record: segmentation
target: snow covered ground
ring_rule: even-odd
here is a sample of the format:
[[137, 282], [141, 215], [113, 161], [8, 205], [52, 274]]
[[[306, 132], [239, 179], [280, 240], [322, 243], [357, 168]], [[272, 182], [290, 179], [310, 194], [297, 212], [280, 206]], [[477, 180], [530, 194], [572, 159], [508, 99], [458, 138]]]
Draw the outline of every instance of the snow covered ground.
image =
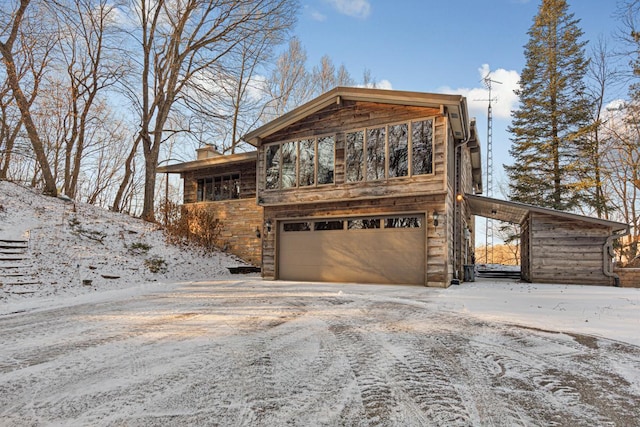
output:
[[[53, 425], [145, 426], [158, 425], [277, 425], [510, 426], [517, 425], [640, 426], [640, 289], [529, 284], [506, 281], [479, 281], [441, 289], [401, 286], [270, 282], [254, 277], [228, 275], [226, 268], [239, 262], [222, 254], [206, 257], [165, 246], [158, 231], [139, 221], [87, 206], [77, 206], [75, 214], [65, 202], [41, 197], [0, 181], [0, 235], [21, 235], [31, 229], [33, 266], [41, 285], [0, 287], [0, 426]], [[167, 273], [150, 273], [143, 264], [151, 253], [168, 261]], [[86, 229], [104, 233], [101, 243], [85, 236], [69, 223], [71, 215]], [[152, 246], [149, 254], [132, 254], [127, 247], [144, 240]], [[84, 277], [92, 278], [92, 286], [81, 285]], [[103, 279], [105, 272], [120, 279]]]
[[[5, 305], [27, 299], [54, 297], [66, 297], [123, 288], [153, 282], [169, 282], [231, 276], [226, 268], [245, 264], [243, 262], [225, 254], [204, 255], [197, 251], [167, 245], [162, 232], [154, 225], [132, 217], [108, 211], [91, 205], [70, 203], [63, 200], [39, 195], [35, 191], [7, 182], [0, 181], [0, 239], [29, 239], [29, 259], [25, 261], [39, 285], [1, 286], [3, 281], [0, 276], [0, 303]], [[151, 262], [167, 271], [152, 272], [148, 266]]]

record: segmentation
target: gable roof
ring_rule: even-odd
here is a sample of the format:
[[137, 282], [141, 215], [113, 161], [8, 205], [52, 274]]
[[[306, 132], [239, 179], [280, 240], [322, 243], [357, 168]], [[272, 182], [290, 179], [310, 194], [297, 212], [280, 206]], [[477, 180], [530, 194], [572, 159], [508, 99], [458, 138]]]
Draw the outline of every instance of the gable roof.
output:
[[245, 135], [242, 139], [252, 145], [259, 147], [263, 139], [310, 115], [319, 111], [334, 103], [340, 104], [344, 100], [380, 103], [438, 108], [449, 117], [454, 135], [457, 140], [466, 140], [470, 134], [468, 113], [467, 109], [466, 98], [460, 95], [451, 95], [378, 89], [349, 87], [337, 87], [329, 91]]
[[609, 228], [613, 231], [629, 231], [628, 224], [597, 218], [541, 207], [526, 204], [517, 202], [501, 200], [477, 195], [465, 194], [464, 197], [468, 202], [472, 214], [498, 220], [517, 224], [521, 224], [528, 214], [532, 212], [546, 214], [569, 219], [582, 221], [603, 226]]

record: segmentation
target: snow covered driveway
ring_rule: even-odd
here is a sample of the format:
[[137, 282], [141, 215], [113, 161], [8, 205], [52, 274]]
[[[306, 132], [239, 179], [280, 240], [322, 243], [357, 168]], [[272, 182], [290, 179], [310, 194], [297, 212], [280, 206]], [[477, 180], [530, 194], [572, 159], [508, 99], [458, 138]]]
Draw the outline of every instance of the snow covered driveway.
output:
[[414, 287], [263, 282], [258, 279], [163, 285], [138, 293], [114, 292], [38, 309], [0, 315], [0, 425], [125, 425], [130, 426], [175, 425], [268, 426], [291, 425], [377, 425], [418, 426], [517, 425], [628, 426], [640, 425], [640, 348], [632, 343], [573, 332], [556, 332], [484, 318], [456, 308], [458, 303], [442, 304], [442, 295], [455, 295], [455, 291]]

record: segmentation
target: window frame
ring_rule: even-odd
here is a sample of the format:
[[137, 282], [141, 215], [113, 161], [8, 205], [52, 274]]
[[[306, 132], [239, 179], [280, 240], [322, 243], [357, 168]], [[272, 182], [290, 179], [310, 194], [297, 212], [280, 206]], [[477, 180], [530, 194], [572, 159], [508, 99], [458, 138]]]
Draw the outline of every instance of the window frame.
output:
[[[365, 127], [353, 128], [345, 131], [345, 147], [344, 176], [345, 174], [344, 184], [377, 183], [416, 177], [431, 176], [435, 175], [434, 153], [435, 141], [435, 116], [414, 118], [396, 122], [391, 122], [380, 125], [373, 125]], [[425, 121], [431, 121], [432, 130], [431, 143], [431, 172], [418, 174], [414, 173], [413, 154], [414, 154], [413, 141], [413, 123], [423, 122]], [[389, 169], [390, 157], [389, 128], [397, 125], [406, 125], [407, 129], [407, 175], [397, 176], [390, 176]], [[384, 147], [385, 160], [384, 173], [384, 177], [376, 179], [368, 179], [368, 131], [374, 129], [385, 128]], [[346, 135], [361, 132], [363, 136], [361, 161], [358, 166], [362, 172], [361, 180], [357, 181], [348, 180], [349, 173], [347, 159], [348, 151]]]
[[[264, 191], [285, 191], [302, 189], [307, 188], [313, 188], [326, 187], [336, 185], [335, 179], [337, 133], [329, 133], [306, 137], [302, 137], [290, 139], [264, 145], [264, 150], [265, 154], [263, 171], [264, 181]], [[313, 184], [305, 185], [300, 185], [300, 146], [302, 141], [313, 141], [314, 164], [313, 171], [314, 175]], [[331, 183], [319, 183], [319, 168], [320, 164], [319, 141], [327, 138], [333, 139], [333, 153], [332, 164], [333, 170]], [[283, 146], [290, 143], [295, 144], [295, 174], [294, 185], [285, 187], [282, 185], [283, 173]], [[278, 166], [278, 185], [274, 188], [269, 188], [267, 184], [267, 174], [269, 167], [267, 160], [267, 153], [273, 147], [279, 147], [278, 151], [279, 155]]]
[[[196, 203], [211, 202], [220, 202], [232, 200], [237, 200], [241, 199], [242, 179], [242, 173], [239, 171], [235, 172], [231, 172], [220, 174], [205, 175], [194, 177], [196, 185]], [[217, 179], [220, 179], [221, 189], [225, 182], [231, 183], [231, 187], [236, 180], [237, 182], [236, 189], [230, 193], [237, 197], [228, 197], [217, 199], [215, 199], [215, 193]], [[210, 181], [211, 185], [213, 199], [207, 199], [207, 185]], [[237, 176], [237, 180], [233, 178]]]

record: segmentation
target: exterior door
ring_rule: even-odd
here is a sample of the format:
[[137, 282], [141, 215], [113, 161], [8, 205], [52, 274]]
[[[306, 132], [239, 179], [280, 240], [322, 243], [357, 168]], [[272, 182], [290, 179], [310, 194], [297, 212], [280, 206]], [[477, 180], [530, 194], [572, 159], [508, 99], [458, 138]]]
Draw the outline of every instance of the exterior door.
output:
[[284, 280], [343, 282], [425, 285], [425, 249], [426, 223], [423, 215], [412, 215], [381, 217], [324, 219], [288, 221], [279, 223], [278, 278]]

